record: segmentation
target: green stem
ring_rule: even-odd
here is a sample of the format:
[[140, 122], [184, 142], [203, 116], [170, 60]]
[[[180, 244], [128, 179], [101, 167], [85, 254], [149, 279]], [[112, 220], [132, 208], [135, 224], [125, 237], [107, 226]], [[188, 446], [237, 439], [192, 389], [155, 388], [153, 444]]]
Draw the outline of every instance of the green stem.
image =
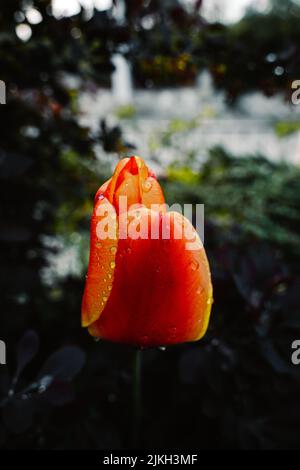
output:
[[142, 355], [142, 350], [138, 349], [134, 351], [133, 366], [133, 446], [137, 447], [140, 435], [140, 428], [142, 412], [142, 407], [141, 384], [141, 377]]

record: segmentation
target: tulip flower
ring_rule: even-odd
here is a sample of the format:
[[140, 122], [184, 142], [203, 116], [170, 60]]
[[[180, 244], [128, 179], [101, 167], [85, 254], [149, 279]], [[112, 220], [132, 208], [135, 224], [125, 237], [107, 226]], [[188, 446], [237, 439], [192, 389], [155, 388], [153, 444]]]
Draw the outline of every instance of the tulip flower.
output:
[[212, 286], [209, 266], [203, 245], [196, 231], [190, 222], [178, 212], [167, 212], [162, 190], [154, 175], [140, 157], [132, 156], [119, 162], [111, 179], [102, 185], [96, 193], [91, 225], [90, 257], [82, 305], [82, 324], [94, 337], [141, 347], [159, 346], [199, 340], [205, 333], [208, 326], [212, 302]]

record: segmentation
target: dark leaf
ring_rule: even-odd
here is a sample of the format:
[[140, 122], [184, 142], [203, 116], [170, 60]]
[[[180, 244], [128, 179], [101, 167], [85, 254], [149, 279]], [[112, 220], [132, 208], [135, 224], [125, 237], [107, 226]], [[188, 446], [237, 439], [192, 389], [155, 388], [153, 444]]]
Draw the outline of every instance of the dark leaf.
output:
[[38, 379], [41, 379], [46, 376], [54, 378], [61, 381], [70, 381], [79, 373], [85, 362], [86, 356], [84, 352], [80, 348], [73, 346], [67, 346], [57, 351], [50, 356], [45, 363], [42, 368], [38, 375]]
[[196, 0], [195, 5], [195, 10], [199, 10], [202, 6], [202, 0]]

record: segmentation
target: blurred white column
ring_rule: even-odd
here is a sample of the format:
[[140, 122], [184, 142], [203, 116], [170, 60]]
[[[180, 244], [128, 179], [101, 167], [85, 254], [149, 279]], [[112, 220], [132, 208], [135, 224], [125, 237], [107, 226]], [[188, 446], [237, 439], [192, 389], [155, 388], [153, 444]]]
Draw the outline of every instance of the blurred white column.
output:
[[131, 71], [130, 65], [123, 55], [119, 54], [115, 54], [112, 59], [113, 63], [115, 67], [115, 70], [112, 76], [112, 91], [115, 102], [119, 105], [127, 105], [132, 103], [133, 97], [133, 89]]

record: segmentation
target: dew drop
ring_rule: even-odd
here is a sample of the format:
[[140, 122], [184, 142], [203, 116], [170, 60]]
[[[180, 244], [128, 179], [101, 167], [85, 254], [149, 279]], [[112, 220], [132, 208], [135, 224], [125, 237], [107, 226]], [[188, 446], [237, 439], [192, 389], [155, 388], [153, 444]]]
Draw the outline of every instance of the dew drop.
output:
[[190, 264], [191, 269], [194, 271], [198, 270], [199, 268], [199, 263], [195, 260], [193, 260]]
[[118, 249], [114, 246], [113, 245], [110, 249], [110, 251], [114, 256], [116, 254], [117, 250]]
[[112, 286], [110, 285], [108, 285], [108, 290], [111, 291], [112, 290]]
[[108, 299], [108, 297], [107, 296], [103, 296], [102, 298], [105, 303]]
[[152, 183], [149, 181], [145, 181], [143, 185], [143, 188], [145, 192], [151, 191], [150, 190], [152, 187]]
[[107, 275], [110, 280], [112, 278], [112, 274], [111, 273], [107, 273], [109, 274]]
[[110, 266], [113, 270], [114, 269], [116, 265], [114, 261], [112, 261], [110, 262]]
[[198, 294], [196, 295], [200, 295], [204, 292], [204, 288], [202, 287], [201, 287], [199, 288], [198, 288], [196, 292]]
[[174, 338], [176, 335], [177, 331], [176, 327], [173, 327], [169, 329], [169, 334], [171, 338]]
[[104, 195], [105, 194], [101, 193], [97, 196], [97, 200], [103, 200], [104, 199]]
[[148, 337], [149, 336], [145, 335], [141, 337], [140, 340], [141, 344], [146, 344], [148, 341]]

